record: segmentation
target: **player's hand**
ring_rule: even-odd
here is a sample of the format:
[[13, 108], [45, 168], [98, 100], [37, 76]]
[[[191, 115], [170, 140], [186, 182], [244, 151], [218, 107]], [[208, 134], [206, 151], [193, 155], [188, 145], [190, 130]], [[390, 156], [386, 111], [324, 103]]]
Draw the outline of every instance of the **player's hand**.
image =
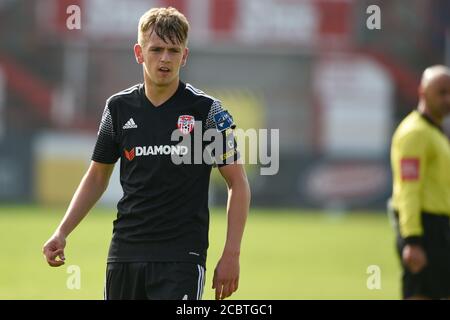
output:
[[408, 268], [412, 273], [417, 273], [421, 271], [427, 264], [427, 258], [425, 252], [421, 246], [417, 245], [411, 245], [409, 244], [404, 247], [402, 254], [403, 262]]
[[239, 281], [239, 274], [240, 270], [239, 261], [239, 254], [230, 254], [224, 253], [218, 263], [215, 269], [214, 274], [212, 288], [215, 289], [215, 300], [222, 300], [232, 295], [238, 289]]
[[[64, 250], [66, 243], [65, 237], [57, 233], [55, 233], [44, 245], [42, 250], [44, 254], [48, 264], [53, 267], [58, 267], [64, 265], [65, 261]], [[59, 259], [57, 260], [57, 256]]]

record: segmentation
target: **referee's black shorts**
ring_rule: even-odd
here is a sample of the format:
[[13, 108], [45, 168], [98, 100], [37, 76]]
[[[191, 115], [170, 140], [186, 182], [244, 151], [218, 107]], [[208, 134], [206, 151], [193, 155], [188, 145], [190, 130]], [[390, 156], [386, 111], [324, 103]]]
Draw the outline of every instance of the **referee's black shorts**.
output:
[[403, 263], [402, 256], [402, 252], [405, 245], [404, 241], [400, 236], [399, 230], [397, 228], [397, 249], [403, 269], [402, 282], [403, 299], [415, 296], [423, 296], [434, 299], [442, 299], [450, 297], [450, 225], [448, 216], [423, 213], [421, 215], [423, 230], [423, 245], [427, 258], [428, 264], [423, 270], [415, 274], [411, 273], [407, 267]]
[[106, 281], [104, 291], [104, 296], [105, 300], [201, 300], [205, 281], [205, 267], [193, 263], [181, 262], [133, 262], [131, 263], [108, 263], [106, 271]]

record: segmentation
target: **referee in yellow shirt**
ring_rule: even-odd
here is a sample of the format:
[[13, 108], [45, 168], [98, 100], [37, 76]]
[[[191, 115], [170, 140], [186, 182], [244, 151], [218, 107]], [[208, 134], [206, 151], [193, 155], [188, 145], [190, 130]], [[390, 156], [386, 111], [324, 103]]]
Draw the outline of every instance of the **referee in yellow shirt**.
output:
[[445, 299], [450, 297], [450, 147], [449, 141], [441, 127], [444, 117], [450, 113], [450, 68], [443, 66], [431, 66], [424, 71], [419, 89], [420, 102], [417, 109], [407, 116], [400, 124], [393, 136], [391, 150], [391, 163], [393, 174], [393, 191], [392, 204], [395, 214], [398, 234], [397, 247], [403, 269], [402, 288], [404, 299]]

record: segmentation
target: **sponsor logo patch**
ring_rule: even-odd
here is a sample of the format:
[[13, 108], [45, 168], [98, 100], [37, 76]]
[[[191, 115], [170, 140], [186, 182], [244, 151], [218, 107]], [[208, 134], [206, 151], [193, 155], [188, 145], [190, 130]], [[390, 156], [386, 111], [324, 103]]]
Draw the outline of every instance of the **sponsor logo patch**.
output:
[[125, 158], [130, 161], [132, 161], [135, 157], [135, 148], [134, 148], [129, 151], [128, 152], [125, 148], [124, 152]]
[[124, 148], [124, 156], [128, 161], [132, 161], [136, 157], [148, 156], [171, 155], [186, 155], [189, 151], [188, 147], [184, 146], [179, 146], [162, 145], [158, 146], [138, 146], [134, 148], [129, 151]]
[[414, 181], [419, 180], [420, 176], [420, 159], [418, 158], [404, 158], [402, 159], [401, 160], [401, 179], [404, 181]]

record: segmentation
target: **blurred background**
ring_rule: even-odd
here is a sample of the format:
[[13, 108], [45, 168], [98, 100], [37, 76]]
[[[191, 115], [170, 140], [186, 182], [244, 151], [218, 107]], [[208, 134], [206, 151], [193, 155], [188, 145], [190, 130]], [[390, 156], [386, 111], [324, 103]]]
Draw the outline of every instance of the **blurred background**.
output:
[[[14, 295], [9, 288], [19, 287], [20, 279], [4, 275], [15, 270], [6, 263], [16, 251], [9, 241], [9, 232], [26, 234], [22, 224], [50, 211], [59, 213], [48, 218], [48, 224], [41, 223], [40, 235], [34, 238], [36, 254], [59, 220], [64, 209], [41, 209], [46, 208], [65, 208], [89, 163], [105, 101], [112, 94], [142, 81], [142, 68], [135, 63], [132, 48], [136, 40], [138, 18], [149, 8], [172, 5], [185, 13], [191, 24], [189, 62], [182, 72], [183, 80], [221, 99], [233, 115], [238, 127], [280, 129], [280, 170], [275, 176], [260, 176], [258, 166], [247, 166], [252, 190], [252, 206], [266, 219], [285, 216], [287, 224], [279, 227], [282, 233], [303, 212], [307, 225], [319, 232], [336, 218], [320, 220], [323, 215], [337, 217], [350, 211], [353, 218], [341, 218], [337, 233], [355, 223], [345, 234], [353, 236], [347, 243], [355, 244], [373, 231], [372, 243], [362, 243], [361, 252], [368, 252], [367, 248], [383, 241], [386, 245], [377, 249], [380, 257], [387, 256], [391, 282], [390, 291], [384, 295], [375, 296], [357, 291], [345, 296], [345, 283], [327, 295], [317, 283], [311, 287], [298, 285], [274, 295], [260, 296], [256, 288], [240, 298], [399, 298], [398, 272], [393, 251], [393, 236], [383, 211], [391, 190], [389, 159], [390, 138], [398, 122], [417, 105], [417, 88], [422, 70], [432, 64], [450, 64], [450, 1], [443, 0], [161, 0], [0, 0], [0, 218], [3, 279], [0, 275], [0, 298], [44, 298], [65, 296], [33, 293], [27, 284]], [[122, 194], [116, 169], [109, 187], [101, 202], [104, 207], [113, 208]], [[226, 195], [223, 180], [215, 176], [211, 189], [211, 207], [225, 206]], [[378, 5], [381, 10], [381, 30], [369, 30], [366, 25], [369, 5]], [[69, 5], [77, 5], [81, 10], [81, 29], [68, 29]], [[270, 233], [276, 240], [274, 230], [262, 225], [261, 230], [253, 229], [257, 242]], [[286, 243], [293, 247], [302, 232], [293, 229]], [[355, 271], [337, 274], [335, 279], [354, 279]], [[311, 271], [319, 254], [311, 251]], [[337, 239], [331, 234], [321, 239], [333, 243]], [[101, 292], [82, 297], [101, 299]], [[332, 261], [336, 264], [348, 259], [341, 256]], [[365, 278], [365, 267], [358, 268], [361, 278]], [[266, 266], [269, 270], [281, 272], [283, 268]], [[105, 209], [111, 214], [108, 224], [114, 217], [114, 209]], [[111, 224], [102, 225], [106, 233], [110, 232]], [[356, 253], [348, 246], [350, 261]], [[379, 223], [379, 229], [363, 229]], [[369, 264], [367, 259], [360, 262], [363, 267]], [[321, 276], [331, 274], [327, 268]], [[28, 217], [16, 222], [17, 217]], [[360, 286], [365, 290], [365, 279]]]

